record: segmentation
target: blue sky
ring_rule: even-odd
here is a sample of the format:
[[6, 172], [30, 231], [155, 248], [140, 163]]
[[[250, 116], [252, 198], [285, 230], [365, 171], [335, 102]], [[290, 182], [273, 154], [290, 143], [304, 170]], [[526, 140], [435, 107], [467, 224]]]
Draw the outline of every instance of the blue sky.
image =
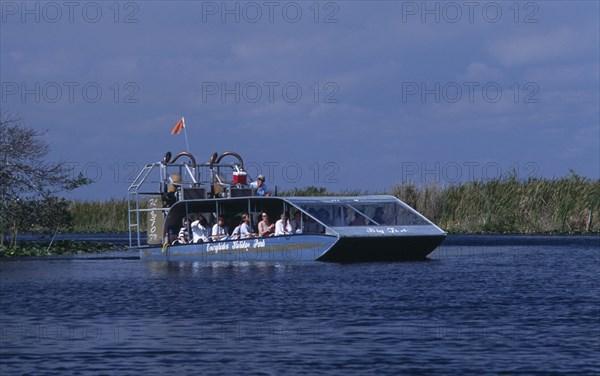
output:
[[263, 173], [272, 187], [323, 186], [333, 191], [342, 189], [385, 190], [399, 182], [452, 184], [460, 181], [496, 177], [514, 169], [520, 178], [566, 176], [571, 168], [589, 178], [600, 179], [600, 8], [598, 1], [498, 1], [494, 2], [332, 1], [249, 2], [176, 1], [18, 2], [1, 1], [0, 48], [1, 111], [20, 114], [29, 127], [48, 129], [47, 140], [52, 144], [52, 158], [72, 164], [74, 173], [82, 172], [97, 182], [68, 196], [80, 199], [123, 198], [134, 171], [147, 163], [160, 160], [165, 152], [186, 150], [184, 135], [171, 136], [170, 130], [181, 116], [185, 116], [191, 151], [203, 162], [214, 152], [236, 151], [244, 157], [252, 175]]

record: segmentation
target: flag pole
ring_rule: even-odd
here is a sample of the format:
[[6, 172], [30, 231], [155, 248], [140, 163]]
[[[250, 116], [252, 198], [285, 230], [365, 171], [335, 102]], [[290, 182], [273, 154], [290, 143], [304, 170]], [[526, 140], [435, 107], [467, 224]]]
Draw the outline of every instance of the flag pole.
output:
[[189, 154], [190, 151], [189, 144], [188, 140], [187, 131], [185, 124], [185, 120], [183, 115], [172, 130], [171, 133], [173, 135], [178, 135], [181, 131], [182, 127], [183, 128], [186, 142], [186, 149]]
[[[187, 152], [190, 153], [189, 142], [188, 144], [187, 127], [185, 125], [185, 121], [183, 121], [184, 125], [183, 127], [184, 131], [184, 133], [186, 144]], [[182, 119], [184, 119], [183, 116]]]

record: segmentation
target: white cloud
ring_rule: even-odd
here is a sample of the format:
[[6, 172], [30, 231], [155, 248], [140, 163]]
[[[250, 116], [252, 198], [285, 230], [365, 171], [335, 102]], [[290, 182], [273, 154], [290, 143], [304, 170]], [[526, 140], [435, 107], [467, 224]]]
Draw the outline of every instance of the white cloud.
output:
[[525, 64], [540, 63], [557, 60], [569, 59], [580, 54], [586, 47], [591, 36], [580, 33], [566, 27], [562, 27], [557, 30], [541, 34], [521, 36], [497, 40], [490, 45], [489, 49], [492, 55], [499, 59], [505, 66], [515, 66]]
[[467, 68], [465, 73], [459, 76], [460, 79], [464, 81], [475, 82], [492, 81], [499, 80], [502, 76], [502, 71], [498, 69], [479, 62], [472, 62]]

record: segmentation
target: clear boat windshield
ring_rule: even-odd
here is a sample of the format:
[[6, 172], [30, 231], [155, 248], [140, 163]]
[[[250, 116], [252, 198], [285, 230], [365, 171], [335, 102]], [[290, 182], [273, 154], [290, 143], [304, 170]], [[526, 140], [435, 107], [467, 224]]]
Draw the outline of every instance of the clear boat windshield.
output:
[[380, 200], [357, 199], [333, 199], [318, 201], [311, 200], [291, 199], [289, 201], [301, 208], [304, 211], [326, 225], [333, 227], [360, 226], [398, 226], [421, 225], [430, 225], [431, 223], [402, 202], [394, 199]]

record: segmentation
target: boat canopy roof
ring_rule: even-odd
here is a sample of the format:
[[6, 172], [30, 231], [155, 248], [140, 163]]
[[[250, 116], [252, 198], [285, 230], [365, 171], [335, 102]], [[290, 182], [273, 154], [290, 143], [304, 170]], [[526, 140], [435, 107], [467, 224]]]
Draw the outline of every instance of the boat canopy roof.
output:
[[284, 197], [278, 197], [291, 203], [300, 205], [317, 203], [324, 204], [348, 204], [362, 202], [377, 203], [396, 202], [401, 201], [394, 196], [386, 195], [367, 195], [365, 196], [306, 196]]
[[305, 215], [330, 228], [340, 227], [375, 226], [436, 226], [419, 213], [395, 197], [383, 195], [375, 195], [373, 196], [348, 196], [338, 197], [334, 196], [312, 197], [253, 197], [218, 199], [196, 200], [185, 200], [177, 202], [171, 209], [169, 214], [170, 218], [174, 216], [180, 218], [194, 212], [230, 213], [250, 212], [248, 213], [268, 212], [271, 217], [276, 220], [281, 212], [285, 211], [293, 215], [298, 209]]
[[394, 196], [384, 195], [373, 195], [375, 196], [311, 197], [286, 197], [285, 200], [332, 227], [363, 226], [384, 226], [433, 225], [429, 220]]

